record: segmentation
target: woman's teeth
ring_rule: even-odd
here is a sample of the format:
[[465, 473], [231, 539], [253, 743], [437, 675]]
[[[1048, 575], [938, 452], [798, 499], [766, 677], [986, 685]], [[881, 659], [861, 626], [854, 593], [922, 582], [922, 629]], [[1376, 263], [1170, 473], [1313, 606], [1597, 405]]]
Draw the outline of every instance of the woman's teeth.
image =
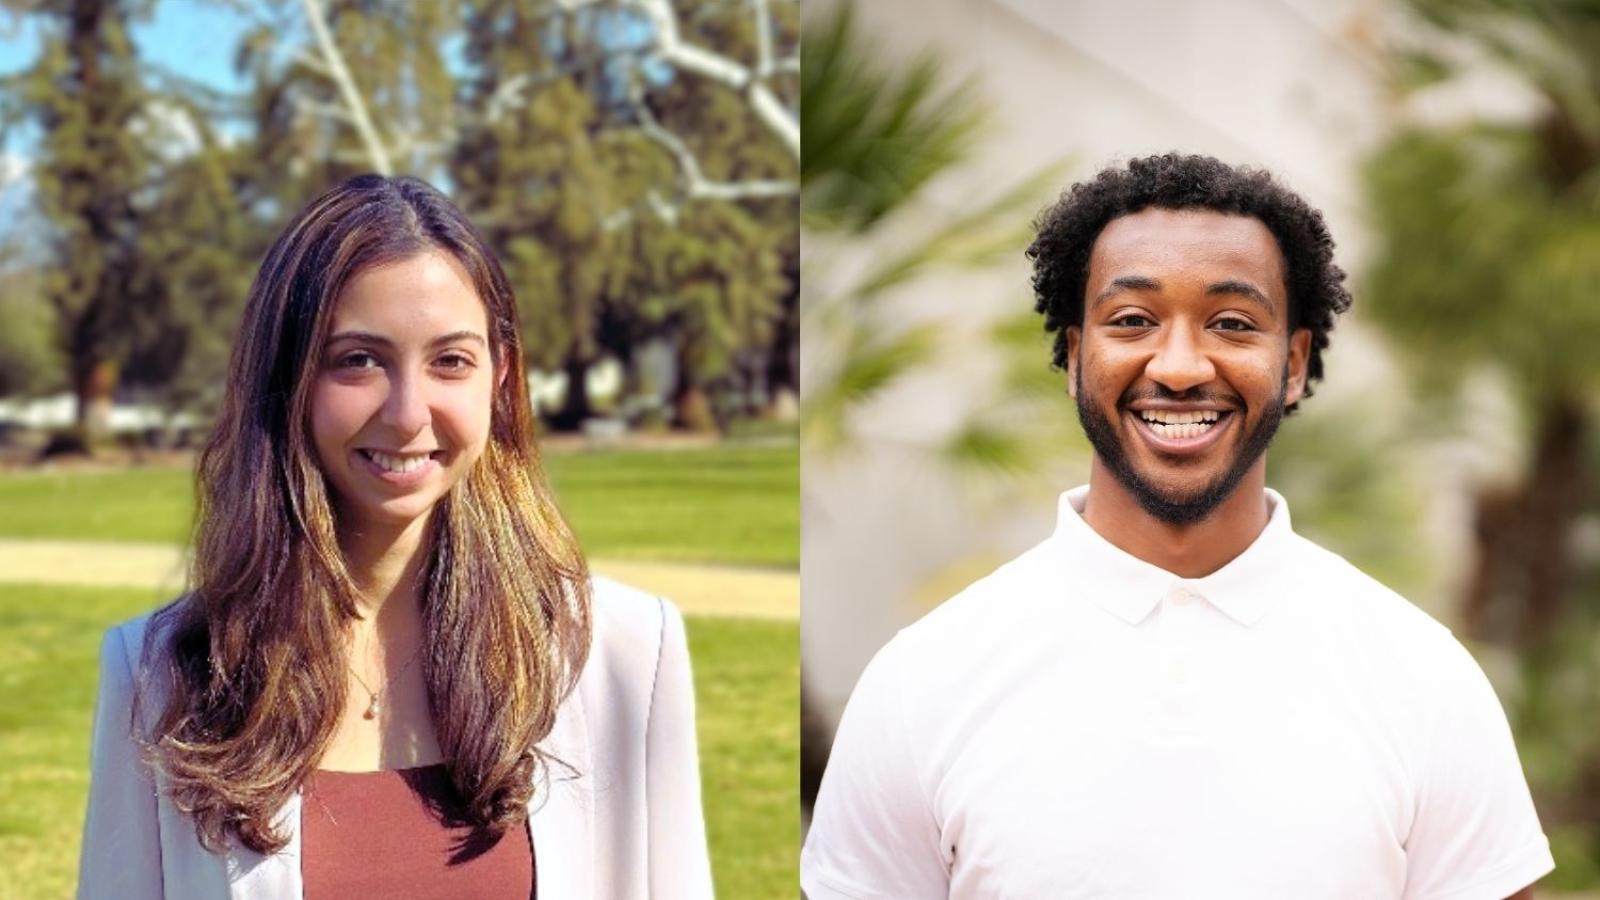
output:
[[430, 453], [400, 456], [388, 454], [373, 450], [365, 450], [365, 455], [380, 467], [390, 472], [401, 473], [411, 472], [421, 468], [431, 457]]

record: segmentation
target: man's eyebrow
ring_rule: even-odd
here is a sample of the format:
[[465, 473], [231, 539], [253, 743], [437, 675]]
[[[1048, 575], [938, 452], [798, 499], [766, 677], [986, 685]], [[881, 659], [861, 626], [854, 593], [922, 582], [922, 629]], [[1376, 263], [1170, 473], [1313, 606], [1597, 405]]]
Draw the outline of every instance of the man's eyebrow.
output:
[[1274, 317], [1277, 313], [1272, 303], [1260, 289], [1247, 282], [1236, 280], [1226, 280], [1211, 284], [1206, 291], [1206, 296], [1227, 295], [1235, 295], [1250, 301], [1262, 307]]
[[1145, 276], [1129, 275], [1131, 276], [1120, 276], [1112, 280], [1094, 299], [1091, 304], [1091, 308], [1112, 295], [1127, 290], [1157, 291], [1161, 290], [1161, 284], [1158, 280]]
[[[329, 337], [329, 344], [342, 341], [366, 343], [392, 348], [395, 342], [385, 336], [374, 333], [359, 331], [344, 331]], [[434, 347], [461, 341], [475, 341], [487, 348], [487, 340], [476, 332], [468, 330], [460, 330], [433, 338], [427, 346]]]

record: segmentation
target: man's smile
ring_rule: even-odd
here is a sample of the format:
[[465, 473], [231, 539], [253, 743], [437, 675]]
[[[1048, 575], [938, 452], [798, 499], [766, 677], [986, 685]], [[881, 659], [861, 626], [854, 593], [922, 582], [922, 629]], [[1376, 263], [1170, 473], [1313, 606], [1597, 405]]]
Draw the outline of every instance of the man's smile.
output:
[[1231, 410], [1209, 409], [1178, 410], [1174, 409], [1129, 409], [1126, 414], [1133, 427], [1149, 447], [1158, 454], [1172, 456], [1192, 456], [1204, 453], [1218, 442], [1231, 425], [1233, 417]]

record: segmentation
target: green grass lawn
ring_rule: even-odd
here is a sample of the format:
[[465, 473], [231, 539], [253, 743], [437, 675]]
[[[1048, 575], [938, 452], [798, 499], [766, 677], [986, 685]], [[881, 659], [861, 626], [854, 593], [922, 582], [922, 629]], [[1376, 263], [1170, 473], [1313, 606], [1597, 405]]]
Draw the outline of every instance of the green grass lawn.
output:
[[[718, 562], [789, 567], [798, 566], [798, 451], [794, 445], [779, 447], [726, 445], [712, 448], [673, 450], [622, 450], [547, 455], [547, 467], [562, 508], [590, 556], [662, 561]], [[186, 540], [192, 501], [191, 474], [186, 468], [134, 468], [110, 471], [0, 473], [0, 537], [180, 542]]]
[[[0, 585], [0, 770], [0, 898], [67, 897], [73, 889], [88, 773], [88, 742], [97, 675], [96, 651], [105, 627], [155, 605], [162, 599], [141, 591]], [[701, 756], [707, 818], [718, 895], [730, 898], [792, 898], [798, 895], [799, 822], [797, 809], [799, 644], [797, 623], [689, 618], [688, 627], [698, 697]]]

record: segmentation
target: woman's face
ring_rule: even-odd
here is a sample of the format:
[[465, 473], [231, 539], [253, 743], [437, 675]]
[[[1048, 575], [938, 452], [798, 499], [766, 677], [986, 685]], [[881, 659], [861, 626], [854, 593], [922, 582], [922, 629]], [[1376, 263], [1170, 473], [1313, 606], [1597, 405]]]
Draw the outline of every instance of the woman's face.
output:
[[487, 315], [467, 273], [451, 256], [430, 250], [409, 259], [360, 272], [337, 297], [329, 338], [321, 357], [311, 400], [311, 432], [317, 459], [334, 492], [340, 513], [354, 525], [404, 527], [422, 516], [468, 471], [484, 450], [489, 434], [493, 393], [498, 380], [488, 342]]

